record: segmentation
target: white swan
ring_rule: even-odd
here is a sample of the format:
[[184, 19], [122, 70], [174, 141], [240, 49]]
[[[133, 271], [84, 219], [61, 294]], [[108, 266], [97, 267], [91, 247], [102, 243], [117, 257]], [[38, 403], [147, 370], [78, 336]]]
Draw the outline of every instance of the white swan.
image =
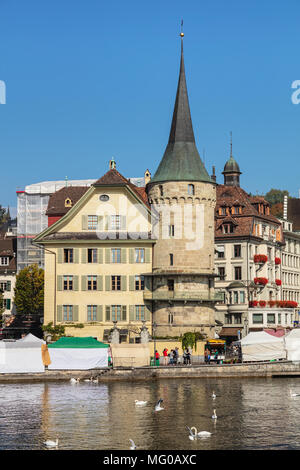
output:
[[72, 384], [79, 383], [80, 379], [79, 378], [75, 379], [76, 378], [71, 378], [70, 381]]
[[147, 404], [147, 401], [143, 401], [135, 400], [135, 404], [139, 406], [142, 406]]
[[93, 384], [94, 383], [98, 383], [99, 382], [99, 378], [98, 377], [94, 379], [92, 379]]
[[129, 439], [129, 440], [131, 444], [130, 450], [135, 450], [136, 448], [136, 446], [133, 440], [131, 439]]
[[213, 412], [212, 419], [217, 419], [216, 411], [214, 408]]
[[163, 401], [162, 399], [159, 399], [155, 407], [155, 410], [153, 411], [157, 411], [164, 410], [164, 408], [160, 406]]
[[54, 440], [56, 441], [48, 440], [43, 443], [48, 447], [57, 447], [58, 445], [58, 439]]
[[198, 438], [197, 437], [203, 438], [206, 437], [210, 437], [212, 433], [211, 433], [207, 431], [203, 431], [197, 432], [197, 428], [195, 427], [191, 427], [190, 429], [187, 425], [187, 429], [188, 429], [190, 433], [189, 438], [190, 440], [194, 440]]
[[214, 400], [216, 397], [216, 395], [214, 391], [213, 390], [212, 397]]
[[290, 395], [293, 397], [300, 396], [300, 394], [298, 393], [293, 393], [290, 389]]

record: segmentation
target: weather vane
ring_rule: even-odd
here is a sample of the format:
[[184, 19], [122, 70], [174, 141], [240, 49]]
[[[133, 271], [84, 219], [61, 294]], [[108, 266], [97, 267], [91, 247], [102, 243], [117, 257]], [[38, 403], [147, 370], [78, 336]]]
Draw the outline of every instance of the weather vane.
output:
[[181, 29], [180, 36], [183, 37], [184, 37], [183, 28], [183, 18], [181, 21]]

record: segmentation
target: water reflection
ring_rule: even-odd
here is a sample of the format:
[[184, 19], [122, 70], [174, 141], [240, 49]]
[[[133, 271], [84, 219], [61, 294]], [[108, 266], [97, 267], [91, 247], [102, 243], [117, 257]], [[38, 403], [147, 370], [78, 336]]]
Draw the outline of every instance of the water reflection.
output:
[[[44, 449], [43, 441], [59, 439], [59, 449], [130, 449], [129, 439], [133, 439], [138, 448], [147, 450], [226, 449], [299, 449], [300, 433], [297, 426], [300, 416], [300, 397], [292, 397], [290, 391], [300, 391], [300, 383], [298, 379], [212, 379], [164, 380], [156, 382], [95, 384], [91, 383], [81, 383], [74, 385], [67, 383], [29, 384], [0, 384], [0, 449]], [[210, 431], [212, 437], [191, 441], [186, 426], [195, 426], [198, 431]], [[163, 411], [155, 412], [154, 407], [159, 398], [163, 399]], [[148, 401], [147, 405], [139, 408], [135, 404], [135, 399]], [[216, 421], [211, 418], [214, 408], [218, 417]], [[211, 396], [213, 389], [217, 396], [214, 401]]]

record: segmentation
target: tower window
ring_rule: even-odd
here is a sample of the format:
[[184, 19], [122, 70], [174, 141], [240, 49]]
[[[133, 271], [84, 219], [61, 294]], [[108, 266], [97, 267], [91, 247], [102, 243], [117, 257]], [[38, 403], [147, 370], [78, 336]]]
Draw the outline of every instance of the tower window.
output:
[[174, 291], [174, 281], [173, 279], [169, 279], [167, 280], [168, 290], [170, 291]]
[[163, 196], [163, 186], [161, 185], [159, 185], [160, 196]]
[[189, 195], [193, 195], [195, 194], [194, 185], [192, 184], [188, 184], [188, 193]]
[[173, 255], [174, 254], [170, 253], [170, 266], [173, 266]]

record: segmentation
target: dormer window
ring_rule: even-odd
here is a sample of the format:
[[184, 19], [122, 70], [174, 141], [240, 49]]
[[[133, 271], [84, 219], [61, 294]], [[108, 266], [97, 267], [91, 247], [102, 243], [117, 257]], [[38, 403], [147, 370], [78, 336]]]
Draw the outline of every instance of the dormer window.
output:
[[222, 229], [223, 233], [225, 234], [232, 233], [234, 232], [234, 228], [233, 224], [229, 223], [225, 224], [223, 224]]
[[0, 259], [0, 263], [2, 266], [6, 266], [9, 265], [9, 257], [1, 257]]
[[221, 207], [219, 210], [219, 215], [226, 215], [226, 207]]
[[70, 198], [66, 198], [65, 201], [65, 207], [72, 207], [72, 200]]
[[239, 206], [233, 206], [232, 209], [232, 214], [235, 215], [240, 214], [241, 212], [241, 207]]
[[195, 193], [195, 189], [193, 184], [188, 184], [188, 194], [190, 195], [194, 195]]

